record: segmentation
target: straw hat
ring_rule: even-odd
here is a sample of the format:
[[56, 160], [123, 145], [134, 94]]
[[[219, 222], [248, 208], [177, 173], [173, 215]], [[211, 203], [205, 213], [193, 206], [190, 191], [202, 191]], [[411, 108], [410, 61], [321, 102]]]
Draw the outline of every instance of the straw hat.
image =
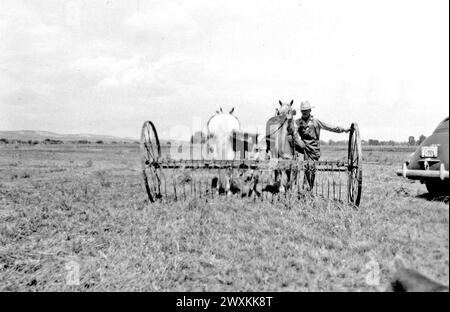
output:
[[307, 110], [311, 110], [313, 108], [308, 101], [304, 101], [302, 102], [301, 102], [300, 106], [300, 110], [302, 111]]

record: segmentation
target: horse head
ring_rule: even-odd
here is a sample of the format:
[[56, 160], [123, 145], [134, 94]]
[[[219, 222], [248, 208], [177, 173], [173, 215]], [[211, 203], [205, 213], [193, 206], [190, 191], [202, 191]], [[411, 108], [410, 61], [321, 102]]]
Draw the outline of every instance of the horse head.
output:
[[293, 100], [290, 101], [292, 102], [287, 103], [280, 100], [279, 101], [280, 108], [276, 108], [276, 115], [281, 116], [288, 116], [286, 117], [292, 118], [292, 116], [296, 115], [296, 110], [292, 108], [293, 104]]

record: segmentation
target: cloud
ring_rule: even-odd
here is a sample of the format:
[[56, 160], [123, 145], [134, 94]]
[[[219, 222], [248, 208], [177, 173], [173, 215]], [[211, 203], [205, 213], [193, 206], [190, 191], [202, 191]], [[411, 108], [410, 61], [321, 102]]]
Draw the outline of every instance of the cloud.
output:
[[150, 34], [154, 36], [185, 36], [190, 37], [196, 34], [197, 29], [197, 25], [182, 6], [176, 2], [172, 1], [165, 1], [159, 6], [150, 6], [138, 12], [133, 13], [125, 22], [125, 26], [129, 27], [132, 31]]
[[90, 76], [98, 82], [92, 87], [101, 90], [112, 88], [120, 88], [121, 92], [124, 92], [123, 88], [127, 88], [135, 90], [140, 88], [163, 89], [172, 89], [172, 93], [186, 85], [202, 81], [203, 67], [201, 62], [175, 55], [169, 55], [156, 61], [150, 61], [144, 53], [126, 58], [112, 57], [97, 57], [93, 58], [85, 57], [76, 60], [69, 66], [71, 71], [79, 73], [86, 77]]

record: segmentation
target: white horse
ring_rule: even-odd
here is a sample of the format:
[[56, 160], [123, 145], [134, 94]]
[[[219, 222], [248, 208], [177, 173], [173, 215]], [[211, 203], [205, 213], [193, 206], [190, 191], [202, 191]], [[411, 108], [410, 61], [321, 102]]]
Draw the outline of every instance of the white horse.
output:
[[207, 123], [207, 135], [208, 157], [211, 153], [211, 158], [215, 160], [232, 160], [236, 158], [236, 154], [233, 148], [233, 133], [240, 131], [241, 126], [239, 120], [233, 114], [234, 108], [228, 113], [223, 112], [222, 107], [215, 115], [210, 118]]
[[[258, 142], [258, 133], [241, 132], [241, 126], [239, 120], [233, 114], [234, 108], [228, 113], [224, 113], [221, 107], [215, 115], [210, 118], [207, 124], [207, 138], [208, 158], [215, 160], [227, 160], [244, 159], [248, 157], [255, 159], [259, 152], [257, 144]], [[258, 193], [256, 190], [257, 177], [254, 176], [253, 170], [235, 171], [226, 170], [220, 170], [219, 177], [214, 178], [212, 182], [212, 188], [217, 190], [220, 193], [234, 194], [239, 193], [243, 196], [250, 196], [254, 192]]]
[[[228, 113], [223, 112], [222, 107], [207, 121], [207, 154], [209, 159], [216, 160], [232, 160], [236, 159], [236, 152], [233, 147], [233, 134], [240, 131], [241, 126], [239, 120], [233, 114], [234, 108]], [[216, 189], [218, 193], [226, 193], [230, 194], [233, 193], [232, 180], [231, 173], [220, 169], [219, 176], [212, 179], [212, 189]]]

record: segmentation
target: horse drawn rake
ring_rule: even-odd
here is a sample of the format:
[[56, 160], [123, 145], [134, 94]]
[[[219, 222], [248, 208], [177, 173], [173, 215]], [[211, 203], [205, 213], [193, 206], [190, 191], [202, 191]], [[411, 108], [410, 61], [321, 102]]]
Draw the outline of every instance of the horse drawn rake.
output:
[[[161, 146], [155, 126], [151, 121], [146, 121], [143, 125], [141, 135], [141, 152], [142, 170], [145, 188], [150, 202], [169, 202], [186, 200], [194, 198], [212, 199], [218, 197], [235, 196], [248, 197], [256, 201], [271, 201], [283, 198], [295, 199], [307, 194], [347, 203], [358, 206], [360, 202], [362, 186], [361, 145], [358, 127], [356, 123], [352, 124], [349, 136], [347, 160], [326, 161], [311, 161], [278, 159], [262, 160], [248, 158], [231, 160], [211, 160], [203, 157], [205, 146], [201, 144], [195, 145], [191, 143], [183, 157], [173, 158], [173, 151], [178, 155], [182, 146]], [[227, 189], [221, 189], [217, 182], [220, 176], [229, 176], [229, 184]], [[274, 179], [274, 172], [282, 173], [289, 182], [284, 184], [282, 179]], [[306, 176], [313, 171], [315, 175], [314, 183]], [[200, 154], [199, 158], [194, 156], [195, 151]]]

